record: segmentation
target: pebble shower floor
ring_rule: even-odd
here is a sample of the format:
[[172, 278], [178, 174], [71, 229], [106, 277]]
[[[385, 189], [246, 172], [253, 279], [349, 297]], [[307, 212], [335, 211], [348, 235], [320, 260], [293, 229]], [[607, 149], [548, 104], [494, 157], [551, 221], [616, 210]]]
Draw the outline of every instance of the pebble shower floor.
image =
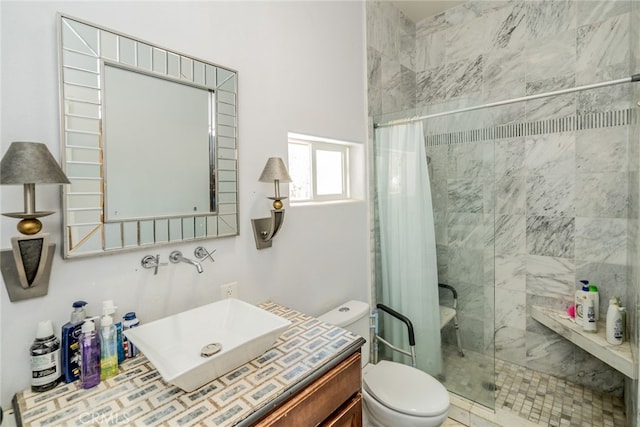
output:
[[[626, 427], [626, 422], [623, 398], [596, 392], [581, 385], [496, 359], [495, 392], [495, 407], [513, 411], [522, 418], [539, 425], [553, 427]], [[450, 390], [465, 388], [476, 393], [491, 393], [490, 388], [481, 386], [484, 378], [477, 378], [470, 381], [469, 369], [485, 362], [479, 360], [477, 364], [475, 358], [487, 359], [486, 357], [465, 350], [465, 358], [457, 357], [457, 350], [452, 348], [445, 358], [446, 386]], [[457, 378], [465, 384], [455, 384]], [[466, 397], [470, 394], [458, 393]], [[480, 386], [472, 383], [478, 382]]]

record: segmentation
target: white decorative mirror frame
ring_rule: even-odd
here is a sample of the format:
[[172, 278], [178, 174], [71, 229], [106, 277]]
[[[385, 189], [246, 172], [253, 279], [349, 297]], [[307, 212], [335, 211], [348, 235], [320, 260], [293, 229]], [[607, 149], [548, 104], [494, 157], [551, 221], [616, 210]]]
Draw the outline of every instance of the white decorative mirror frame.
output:
[[[62, 167], [71, 182], [63, 191], [63, 216], [64, 258], [94, 255], [155, 245], [238, 235], [237, 182], [237, 72], [226, 68], [144, 42], [71, 17], [59, 15], [59, 56], [60, 70]], [[175, 214], [160, 213], [156, 216], [134, 217], [108, 221], [105, 209], [105, 192], [109, 179], [106, 174], [105, 161], [106, 147], [117, 142], [107, 140], [104, 120], [105, 80], [105, 64], [148, 76], [202, 89], [211, 93], [208, 115], [212, 118], [208, 135], [209, 155], [211, 210], [190, 212], [178, 207]], [[149, 168], [141, 164], [139, 170], [143, 175], [133, 176], [133, 180], [148, 178]], [[181, 175], [180, 169], [156, 171], [163, 175]], [[161, 149], [146, 155], [151, 158], [163, 154]]]

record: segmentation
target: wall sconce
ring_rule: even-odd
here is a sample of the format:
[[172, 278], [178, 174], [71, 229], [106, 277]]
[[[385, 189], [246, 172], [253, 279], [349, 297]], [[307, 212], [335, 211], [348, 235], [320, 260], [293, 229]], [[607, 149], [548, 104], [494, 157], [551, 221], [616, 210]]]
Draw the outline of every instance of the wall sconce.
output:
[[12, 250], [0, 250], [1, 271], [11, 302], [47, 295], [48, 285], [55, 248], [55, 244], [49, 244], [49, 233], [40, 233], [43, 224], [37, 218], [52, 214], [54, 211], [36, 211], [35, 196], [35, 184], [69, 184], [70, 182], [50, 152], [45, 144], [33, 142], [12, 142], [0, 163], [0, 185], [24, 185], [24, 212], [4, 213], [2, 215], [21, 219], [17, 225], [17, 230], [24, 235], [11, 238]]
[[259, 179], [260, 182], [274, 182], [275, 197], [267, 197], [273, 201], [273, 209], [271, 211], [271, 216], [267, 218], [251, 219], [257, 249], [264, 249], [272, 246], [272, 240], [278, 232], [283, 224], [285, 211], [284, 212], [282, 200], [286, 198], [280, 195], [279, 182], [291, 182], [291, 178], [282, 159], [277, 157], [269, 158]]

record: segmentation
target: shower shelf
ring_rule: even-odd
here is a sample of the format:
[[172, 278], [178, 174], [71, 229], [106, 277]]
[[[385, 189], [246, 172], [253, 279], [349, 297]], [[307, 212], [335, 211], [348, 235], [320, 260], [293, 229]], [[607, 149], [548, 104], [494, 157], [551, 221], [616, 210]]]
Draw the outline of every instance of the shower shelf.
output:
[[571, 321], [565, 313], [559, 310], [538, 306], [532, 306], [532, 317], [537, 321], [609, 365], [626, 376], [633, 379], [637, 378], [637, 372], [634, 367], [632, 354], [630, 345], [627, 340], [620, 345], [611, 345], [606, 341], [605, 332], [605, 320], [598, 321], [598, 333], [591, 333], [583, 331], [582, 327]]

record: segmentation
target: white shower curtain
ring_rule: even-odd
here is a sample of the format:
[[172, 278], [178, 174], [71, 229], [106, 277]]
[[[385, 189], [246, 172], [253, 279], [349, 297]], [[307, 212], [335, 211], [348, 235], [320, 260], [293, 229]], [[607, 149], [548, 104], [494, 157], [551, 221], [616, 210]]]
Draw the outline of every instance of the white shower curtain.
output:
[[[415, 330], [417, 362], [418, 368], [435, 376], [442, 372], [436, 249], [433, 211], [422, 122], [379, 128], [375, 133], [377, 204], [378, 209], [381, 269], [381, 289], [376, 290], [381, 302], [402, 313], [412, 321]], [[398, 346], [408, 349], [408, 340], [405, 325], [386, 314], [379, 314], [384, 326], [385, 338]]]

